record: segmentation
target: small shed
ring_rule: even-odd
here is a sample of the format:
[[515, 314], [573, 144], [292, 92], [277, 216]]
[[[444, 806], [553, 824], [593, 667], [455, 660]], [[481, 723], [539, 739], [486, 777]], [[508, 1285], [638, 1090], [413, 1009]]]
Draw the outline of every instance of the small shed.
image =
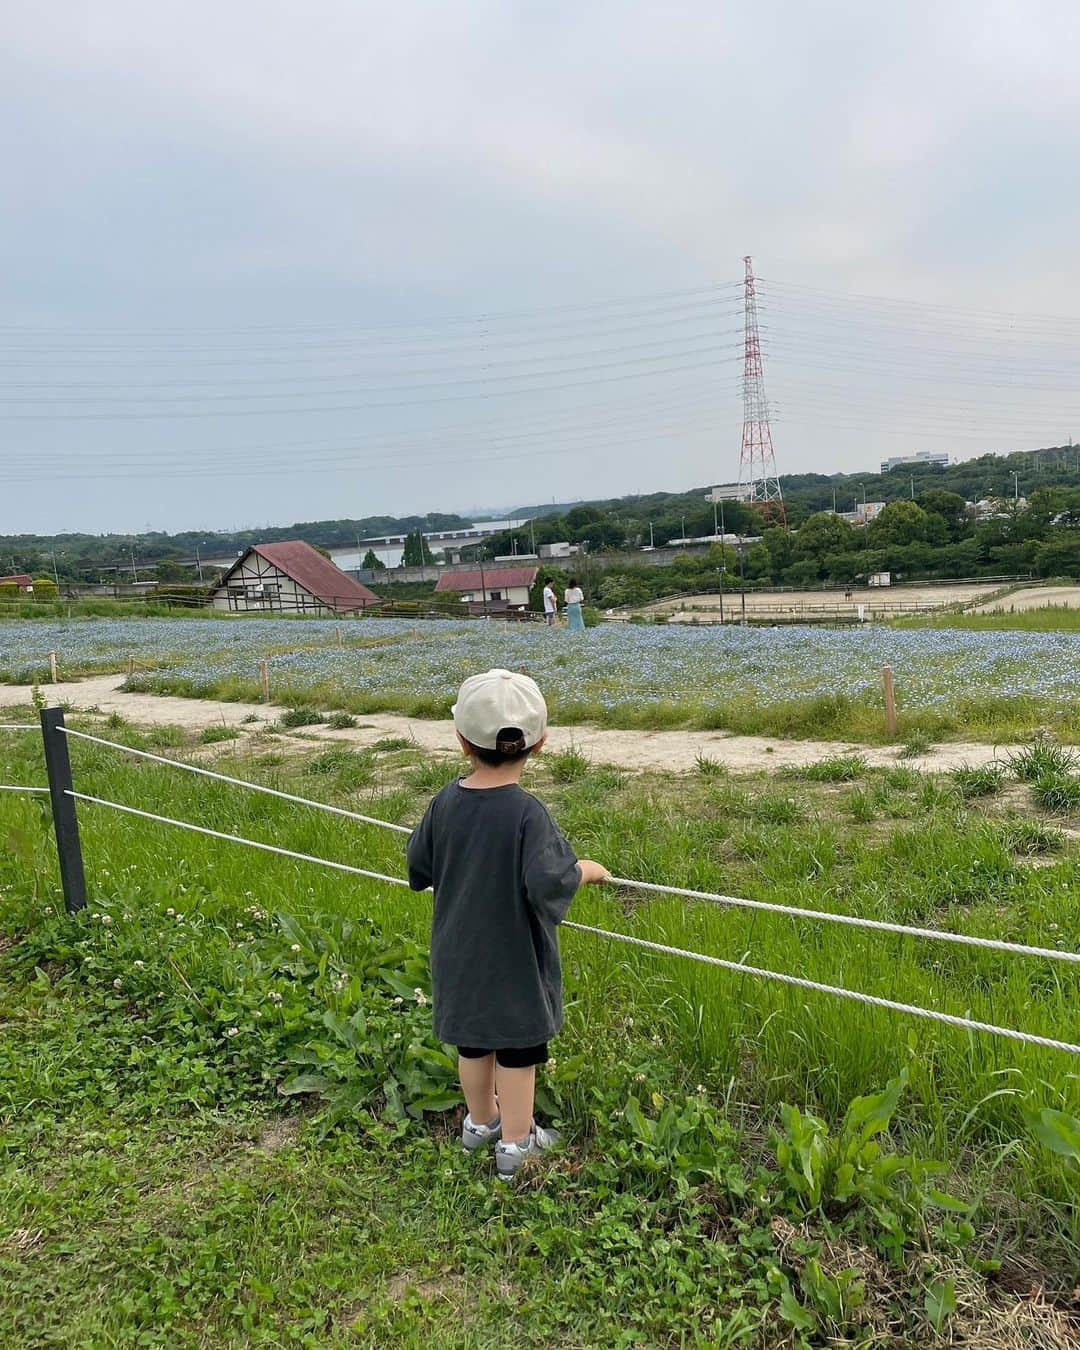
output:
[[436, 586], [436, 593], [460, 592], [463, 600], [474, 610], [479, 609], [491, 614], [528, 606], [531, 590], [539, 570], [536, 566], [486, 566], [482, 568], [442, 572]]
[[305, 541], [296, 540], [252, 546], [227, 570], [210, 594], [213, 609], [233, 612], [256, 611], [317, 614], [354, 612], [379, 603], [379, 598], [359, 581], [347, 575], [331, 561]]
[[0, 586], [9, 587], [14, 587], [23, 592], [32, 592], [33, 588], [33, 579], [27, 574], [10, 574], [12, 575], [0, 576]]

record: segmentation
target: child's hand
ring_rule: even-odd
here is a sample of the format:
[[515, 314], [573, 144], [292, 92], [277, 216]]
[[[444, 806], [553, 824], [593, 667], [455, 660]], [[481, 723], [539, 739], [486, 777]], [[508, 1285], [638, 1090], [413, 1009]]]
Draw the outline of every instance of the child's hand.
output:
[[594, 884], [606, 881], [610, 876], [608, 869], [601, 864], [589, 859], [579, 859], [579, 867], [581, 871], [582, 884]]

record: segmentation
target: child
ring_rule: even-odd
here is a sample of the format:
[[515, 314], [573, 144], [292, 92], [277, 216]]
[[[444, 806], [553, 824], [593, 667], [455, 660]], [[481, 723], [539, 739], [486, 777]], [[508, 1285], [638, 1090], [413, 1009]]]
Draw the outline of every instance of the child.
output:
[[529, 1156], [557, 1143], [558, 1132], [535, 1125], [533, 1112], [536, 1065], [548, 1061], [548, 1043], [563, 1023], [560, 956], [556, 929], [580, 884], [604, 881], [608, 871], [595, 862], [578, 859], [545, 807], [518, 785], [529, 755], [540, 751], [546, 738], [547, 708], [533, 679], [498, 668], [465, 680], [452, 712], [459, 743], [472, 763], [471, 775], [448, 784], [433, 798], [407, 846], [409, 885], [417, 891], [433, 885], [435, 897], [431, 944], [435, 1030], [441, 1041], [458, 1046], [460, 1078], [468, 1109], [461, 1138], [467, 1151], [495, 1142], [497, 1172], [502, 1178], [514, 1176]]

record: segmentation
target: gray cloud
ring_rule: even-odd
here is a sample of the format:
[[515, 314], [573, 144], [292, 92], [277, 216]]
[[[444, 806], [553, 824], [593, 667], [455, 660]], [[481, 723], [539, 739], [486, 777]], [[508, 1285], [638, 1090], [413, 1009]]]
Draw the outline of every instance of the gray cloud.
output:
[[[859, 468], [901, 448], [944, 448], [963, 454], [1048, 443], [1080, 430], [1076, 324], [1009, 325], [971, 311], [1077, 314], [1078, 87], [1070, 67], [1080, 28], [1072, 3], [798, 4], [386, 4], [123, 3], [43, 7], [18, 0], [6, 7], [0, 127], [8, 178], [0, 238], [5, 257], [0, 530], [216, 525], [681, 487], [735, 475], [740, 423], [733, 293], [718, 292], [712, 323], [646, 323], [678, 308], [677, 291], [737, 280], [748, 249], [765, 277], [830, 293], [763, 287], [763, 316], [780, 470]], [[457, 379], [459, 398], [374, 409], [370, 388]], [[368, 334], [351, 367], [309, 344], [350, 330]], [[721, 330], [713, 366], [687, 357], [707, 329]], [[509, 310], [521, 316], [485, 327], [438, 322]], [[536, 334], [578, 304], [561, 345]], [[227, 394], [289, 389], [296, 397], [211, 403]], [[186, 401], [167, 404], [136, 385], [171, 382]], [[530, 367], [580, 369], [580, 375], [512, 381]], [[634, 334], [590, 339], [622, 312]], [[265, 457], [245, 446], [329, 444]], [[842, 294], [895, 297], [902, 305], [842, 301]], [[669, 298], [635, 306], [608, 303], [650, 294]], [[52, 465], [48, 491], [30, 477]]]

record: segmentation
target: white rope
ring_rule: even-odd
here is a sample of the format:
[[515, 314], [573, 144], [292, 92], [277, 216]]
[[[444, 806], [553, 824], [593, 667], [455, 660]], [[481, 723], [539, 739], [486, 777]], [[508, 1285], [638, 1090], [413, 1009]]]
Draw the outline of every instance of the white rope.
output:
[[246, 789], [317, 809], [350, 819], [407, 834], [411, 833], [411, 827], [394, 824], [352, 811], [244, 780], [115, 742], [67, 727], [59, 727], [67, 735], [119, 750], [129, 754], [156, 762], [197, 775], [240, 786]]
[[6, 791], [26, 793], [47, 793], [51, 790], [46, 787], [25, 786], [17, 785], [0, 785], [0, 791]]
[[875, 930], [933, 939], [1018, 954], [1037, 956], [1080, 964], [1080, 953], [1034, 946], [946, 931], [911, 926], [848, 915], [806, 909], [799, 907], [723, 895], [610, 876], [607, 880], [613, 884], [647, 891], [697, 899], [717, 904], [770, 912]]
[[[562, 926], [661, 953], [678, 956], [743, 974], [748, 974], [794, 986], [850, 999], [867, 1005], [923, 1017], [950, 1025], [997, 1035], [1070, 1053], [1080, 1054], [1080, 1046], [954, 1015], [947, 1014], [793, 976], [767, 970], [574, 922], [564, 921]], [[65, 795], [160, 823], [168, 824], [209, 836], [399, 886], [408, 886], [407, 880], [243, 838], [74, 791], [65, 789]]]
[[[889, 922], [850, 915], [827, 912], [623, 878], [608, 877], [610, 884], [657, 893], [701, 900], [714, 904], [782, 914], [794, 918], [807, 919], [964, 945], [986, 949], [1080, 964], [1080, 953]], [[411, 833], [411, 828], [389, 822], [192, 765], [69, 728], [59, 728], [70, 735], [178, 769], [332, 813], [347, 818], [406, 834]]]
[[0, 731], [30, 731], [41, 730], [38, 726], [31, 724], [0, 724]]
[[[1080, 964], [1080, 952], [1064, 952], [1051, 946], [1033, 946], [992, 937], [976, 937], [968, 933], [960, 933], [865, 918], [855, 914], [831, 914], [825, 910], [806, 910], [796, 904], [780, 904], [766, 900], [749, 900], [736, 895], [719, 895], [713, 891], [694, 891], [680, 886], [662, 886], [655, 882], [635, 882], [624, 876], [609, 876], [610, 884], [708, 902], [712, 904], [724, 904], [746, 910], [762, 910], [770, 914], [787, 914], [788, 918], [817, 919], [823, 923], [838, 923], [884, 933], [898, 933], [908, 937], [923, 937], [940, 942], [954, 942], [961, 946], [976, 946], [992, 952], [1009, 952], [1017, 956], [1034, 956]], [[408, 825], [398, 825], [323, 802], [244, 780], [152, 753], [65, 726], [60, 729], [72, 736], [162, 764], [240, 787], [308, 806], [403, 834], [413, 833]]]
[[948, 1014], [794, 976], [767, 970], [724, 959], [601, 929], [596, 927], [565, 920], [560, 926], [604, 937], [664, 954], [676, 956], [719, 967], [737, 973], [750, 975], [821, 993], [826, 993], [876, 1007], [926, 1018], [950, 1025], [1000, 1036], [1069, 1053], [1080, 1054], [1080, 1045], [1048, 1038], [955, 1015]]
[[65, 795], [80, 800], [104, 806], [153, 821], [172, 825], [223, 840], [242, 844], [264, 851], [295, 859], [325, 866], [341, 871], [371, 878], [397, 885], [409, 885], [405, 880], [368, 870], [248, 839], [135, 808], [65, 788]]

